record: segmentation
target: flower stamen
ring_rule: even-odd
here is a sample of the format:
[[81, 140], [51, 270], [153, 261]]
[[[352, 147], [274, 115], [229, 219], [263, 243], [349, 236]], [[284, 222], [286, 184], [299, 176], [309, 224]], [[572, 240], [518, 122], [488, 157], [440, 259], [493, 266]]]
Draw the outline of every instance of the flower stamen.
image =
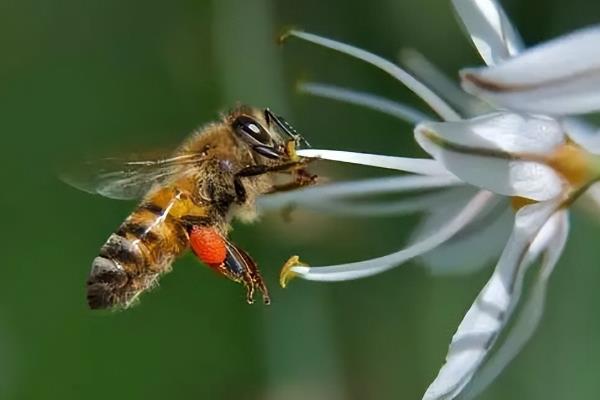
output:
[[294, 267], [301, 266], [307, 267], [307, 264], [301, 262], [299, 256], [296, 255], [289, 258], [288, 260], [283, 266], [281, 270], [280, 275], [279, 283], [282, 288], [286, 288], [289, 282], [299, 274], [291, 269]]

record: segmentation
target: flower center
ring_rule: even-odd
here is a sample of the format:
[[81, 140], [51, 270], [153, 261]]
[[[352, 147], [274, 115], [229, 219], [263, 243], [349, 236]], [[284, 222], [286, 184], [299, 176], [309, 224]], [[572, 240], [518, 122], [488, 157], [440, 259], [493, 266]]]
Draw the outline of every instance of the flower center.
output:
[[600, 171], [596, 171], [597, 167], [594, 162], [594, 157], [579, 146], [571, 142], [567, 143], [559, 147], [551, 154], [546, 158], [545, 162], [555, 170], [571, 185], [572, 189], [576, 190], [589, 183]]
[[[524, 155], [523, 159], [531, 159], [531, 160], [544, 163], [553, 168], [566, 182], [569, 186], [565, 193], [564, 202], [563, 207], [567, 207], [581, 195], [594, 182], [600, 180], [600, 157], [592, 154], [587, 151], [573, 142], [568, 141], [560, 146], [552, 153], [541, 158], [536, 155]], [[516, 196], [511, 198], [511, 206], [515, 212], [527, 205], [535, 203], [537, 201], [522, 197]]]
[[511, 198], [511, 206], [514, 212], [516, 212], [523, 207], [532, 204], [536, 203], [538, 201], [527, 198], [518, 196], [514, 196], [512, 197]]

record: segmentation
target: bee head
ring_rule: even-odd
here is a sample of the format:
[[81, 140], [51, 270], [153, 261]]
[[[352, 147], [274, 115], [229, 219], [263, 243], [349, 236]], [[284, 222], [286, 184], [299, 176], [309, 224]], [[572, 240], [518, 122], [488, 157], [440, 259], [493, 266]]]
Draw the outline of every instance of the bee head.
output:
[[252, 115], [249, 113], [243, 113], [234, 118], [231, 124], [234, 132], [241, 140], [248, 144], [253, 151], [269, 159], [284, 159], [289, 158], [287, 150], [287, 144], [292, 140], [298, 147], [301, 143], [308, 144], [283, 118], [276, 115], [267, 108], [264, 110], [263, 115]]

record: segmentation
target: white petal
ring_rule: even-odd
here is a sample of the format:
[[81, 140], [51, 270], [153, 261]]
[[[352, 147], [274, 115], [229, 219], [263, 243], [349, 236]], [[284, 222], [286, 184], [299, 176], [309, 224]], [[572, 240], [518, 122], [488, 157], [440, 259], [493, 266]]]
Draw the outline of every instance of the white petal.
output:
[[306, 204], [304, 207], [321, 212], [325, 212], [331, 215], [357, 217], [385, 217], [393, 215], [402, 215], [411, 214], [423, 211], [428, 205], [429, 201], [436, 201], [436, 196], [430, 194], [426, 195], [414, 196], [414, 198], [392, 202], [370, 202], [366, 204], [356, 204], [345, 202], [324, 202], [324, 201]]
[[570, 117], [572, 118], [563, 118], [561, 121], [563, 128], [567, 135], [575, 142], [592, 154], [600, 154], [600, 129], [596, 126], [580, 118]]
[[300, 205], [328, 200], [343, 198], [364, 196], [376, 194], [407, 192], [419, 191], [463, 184], [457, 178], [450, 176], [408, 176], [403, 176], [368, 179], [326, 184], [326, 185], [311, 187], [291, 192], [278, 193], [260, 197], [259, 200], [259, 206], [262, 210], [279, 208], [294, 204]]
[[379, 155], [375, 154], [359, 153], [345, 151], [316, 149], [302, 149], [297, 151], [298, 156], [309, 158], [316, 158], [349, 163], [396, 170], [418, 174], [428, 175], [447, 176], [451, 175], [441, 164], [434, 160]]
[[507, 194], [532, 199], [538, 201], [543, 201], [551, 199], [559, 195], [564, 189], [565, 184], [562, 178], [549, 166], [535, 162], [519, 161], [515, 161], [508, 164], [509, 169], [508, 180], [510, 183]]
[[[557, 248], [555, 247], [557, 243], [557, 238], [565, 236], [561, 241], [566, 241], [566, 237], [568, 230], [568, 212], [564, 209], [555, 213], [543, 226], [538, 233], [528, 249], [527, 258], [530, 263], [534, 262], [543, 252], [548, 252], [556, 258], [560, 255], [560, 251], [556, 255]], [[546, 259], [543, 264], [547, 263]]]
[[494, 0], [453, 0], [453, 5], [461, 20], [467, 32], [484, 61], [489, 65], [493, 65], [511, 57], [519, 53], [524, 47], [522, 40], [515, 29], [510, 22], [501, 6]]
[[[530, 293], [523, 307], [506, 337], [494, 354], [484, 365], [464, 392], [462, 399], [467, 400], [475, 398], [497, 378], [504, 369], [518, 354], [533, 335], [541, 319], [544, 308], [548, 280], [563, 251], [568, 236], [569, 228], [568, 211], [563, 210], [554, 214], [543, 227], [535, 240], [545, 253], [543, 261]], [[532, 254], [529, 258], [534, 258]]]
[[595, 26], [559, 38], [529, 49], [517, 56], [499, 65], [485, 68], [467, 69], [461, 71], [463, 88], [469, 92], [483, 98], [500, 107], [529, 112], [555, 115], [578, 114], [600, 110], [600, 52], [597, 47], [600, 42], [600, 26]]
[[493, 193], [481, 191], [468, 202], [465, 207], [437, 231], [430, 236], [399, 251], [385, 256], [360, 262], [320, 267], [296, 266], [290, 269], [299, 277], [307, 280], [322, 281], [340, 281], [356, 279], [375, 275], [393, 268], [438, 246], [452, 237], [475, 218], [487, 205], [493, 198]]
[[[556, 138], [549, 134], [547, 139], [540, 135], [540, 140], [536, 142], [534, 138], [541, 132], [536, 129], [522, 132], [522, 137], [500, 127], [494, 137], [494, 127], [486, 124], [480, 127], [469, 127], [469, 121], [462, 123], [464, 130], [460, 129], [461, 123], [438, 124], [434, 123], [420, 124], [415, 130], [415, 137], [421, 147], [447, 168], [451, 172], [467, 183], [507, 196], [519, 196], [539, 201], [547, 200], [555, 197], [562, 192], [565, 184], [561, 176], [549, 166], [537, 162], [514, 159], [515, 155], [504, 149], [525, 151], [529, 146], [531, 153], [554, 147]], [[480, 147], [470, 147], [473, 143]], [[538, 127], [538, 123], [532, 125]]]
[[372, 202], [340, 201], [336, 199], [320, 199], [301, 204], [307, 208], [335, 215], [358, 217], [383, 217], [391, 215], [411, 214], [419, 212], [443, 214], [443, 218], [426, 218], [427, 224], [421, 224], [418, 235], [413, 235], [411, 242], [416, 242], [431, 234], [456, 215], [473, 196], [477, 193], [478, 189], [472, 186], [448, 186], [441, 190], [431, 191], [414, 195], [402, 200]]
[[525, 269], [523, 265], [527, 260], [526, 253], [530, 245], [542, 227], [558, 207], [558, 202], [546, 202], [523, 207], [517, 212], [513, 231], [493, 274], [468, 311], [452, 339], [445, 363], [423, 397], [424, 400], [443, 399], [452, 399], [460, 394], [484, 360], [510, 315], [518, 299]]
[[[432, 251], [425, 254], [419, 258], [433, 275], [449, 275], [469, 273], [489, 265], [501, 255], [502, 249], [508, 238], [511, 230], [514, 214], [505, 202], [484, 213], [460, 234]], [[436, 214], [430, 216], [435, 218]], [[503, 208], [499, 212], [498, 208]]]
[[304, 93], [358, 105], [373, 109], [395, 117], [413, 124], [432, 119], [432, 118], [418, 110], [410, 106], [367, 93], [319, 83], [303, 83], [298, 85], [298, 90]]
[[287, 33], [287, 36], [294, 36], [307, 41], [335, 50], [366, 62], [375, 66], [389, 74], [403, 84], [412, 91], [431, 107], [437, 114], [445, 120], [457, 120], [461, 117], [442, 99], [438, 95], [425, 85], [413, 77], [397, 65], [376, 55], [356, 47], [310, 33], [293, 30]]
[[[431, 235], [438, 230], [440, 226], [444, 224], [460, 211], [464, 205], [480, 190], [470, 185], [463, 185], [465, 186], [451, 187], [443, 191], [443, 196], [440, 202], [431, 204], [429, 208], [425, 210], [426, 214], [412, 232], [410, 242], [415, 242]], [[488, 202], [485, 209], [482, 209], [475, 221], [487, 214], [490, 210], [496, 206], [500, 197]]]
[[455, 109], [462, 115], [469, 117], [483, 114], [490, 111], [491, 107], [486, 103], [462, 90], [457, 81], [451, 79], [447, 76], [425, 57], [419, 52], [413, 49], [403, 49], [400, 53], [400, 62], [415, 76], [425, 83], [433, 90], [441, 96]]
[[466, 120], [453, 122], [425, 122], [418, 125], [415, 131], [432, 132], [453, 144], [480, 149], [494, 150], [509, 153], [548, 154], [565, 142], [562, 126], [555, 119], [543, 117], [512, 113], [492, 113]]
[[[419, 212], [427, 211], [432, 208], [446, 208], [448, 201], [455, 198], [451, 193], [451, 190], [422, 193], [409, 198], [395, 201], [363, 202], [340, 201], [323, 199], [302, 204], [303, 207], [320, 212], [325, 212], [331, 215], [358, 217], [384, 217], [392, 215], [413, 214]], [[469, 186], [471, 197], [473, 196], [474, 189]], [[463, 206], [464, 202], [458, 204]]]

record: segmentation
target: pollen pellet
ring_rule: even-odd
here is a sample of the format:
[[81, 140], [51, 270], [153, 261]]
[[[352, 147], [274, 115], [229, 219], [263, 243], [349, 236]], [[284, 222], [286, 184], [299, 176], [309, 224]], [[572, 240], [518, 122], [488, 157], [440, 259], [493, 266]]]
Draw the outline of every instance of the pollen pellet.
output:
[[219, 265], [225, 261], [227, 253], [225, 241], [221, 235], [214, 228], [206, 227], [201, 227], [195, 226], [190, 233], [190, 246], [198, 258], [204, 263], [210, 266]]

